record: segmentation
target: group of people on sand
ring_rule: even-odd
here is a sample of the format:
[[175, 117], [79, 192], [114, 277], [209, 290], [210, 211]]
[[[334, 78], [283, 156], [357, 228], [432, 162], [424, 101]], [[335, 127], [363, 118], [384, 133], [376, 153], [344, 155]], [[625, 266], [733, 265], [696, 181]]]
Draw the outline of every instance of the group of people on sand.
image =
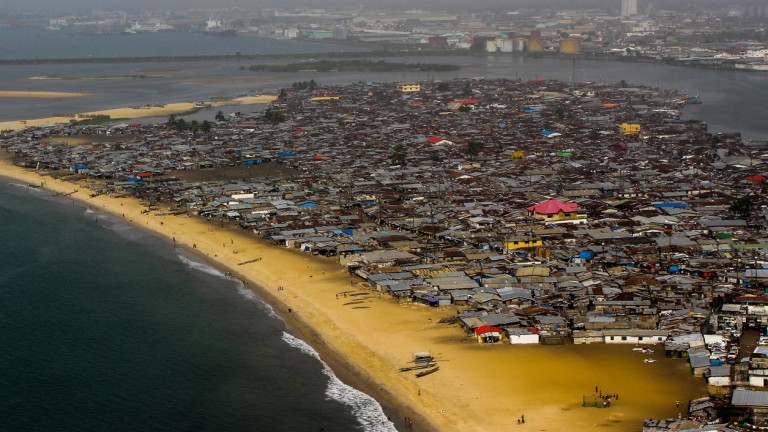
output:
[[522, 415], [521, 416], [517, 421], [518, 424], [524, 424], [525, 422], [525, 417], [526, 416]]

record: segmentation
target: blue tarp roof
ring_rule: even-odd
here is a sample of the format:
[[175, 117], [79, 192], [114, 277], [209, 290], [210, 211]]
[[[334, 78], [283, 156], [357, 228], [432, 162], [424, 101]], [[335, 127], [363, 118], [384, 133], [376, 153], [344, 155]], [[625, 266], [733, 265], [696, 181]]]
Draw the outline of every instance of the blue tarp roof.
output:
[[540, 133], [545, 135], [549, 135], [553, 134], [553, 132], [545, 130], [541, 131]]
[[686, 203], [680, 202], [671, 202], [669, 203], [654, 203], [653, 206], [659, 208], [680, 207], [687, 207], [691, 205]]

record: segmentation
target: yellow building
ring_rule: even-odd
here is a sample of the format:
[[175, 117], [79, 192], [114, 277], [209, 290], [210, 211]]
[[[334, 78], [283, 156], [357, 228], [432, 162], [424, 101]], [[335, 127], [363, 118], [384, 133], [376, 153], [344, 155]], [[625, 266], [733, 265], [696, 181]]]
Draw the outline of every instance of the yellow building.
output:
[[580, 54], [580, 39], [576, 38], [568, 38], [560, 40], [560, 53], [567, 54]]
[[538, 38], [532, 38], [528, 40], [527, 46], [528, 52], [534, 53], [535, 52], [543, 52], [544, 50], [544, 43], [542, 39]]
[[621, 132], [626, 135], [638, 133], [641, 131], [641, 125], [639, 124], [635, 124], [621, 123], [620, 128]]
[[311, 100], [339, 100], [340, 97], [338, 96], [322, 96], [318, 97], [312, 97]]
[[535, 247], [539, 247], [543, 244], [540, 238], [510, 238], [506, 240], [506, 250], [510, 250], [522, 248]]
[[397, 90], [403, 92], [416, 92], [420, 91], [420, 84], [416, 83], [401, 83], [397, 85]]
[[524, 153], [521, 151], [515, 151], [510, 155], [508, 156], [512, 159], [520, 159], [524, 158]]

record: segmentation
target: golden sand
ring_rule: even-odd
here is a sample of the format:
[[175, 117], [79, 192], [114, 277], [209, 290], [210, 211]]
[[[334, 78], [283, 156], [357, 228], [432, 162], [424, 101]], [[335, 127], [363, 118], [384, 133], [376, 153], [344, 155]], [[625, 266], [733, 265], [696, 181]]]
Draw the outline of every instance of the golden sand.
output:
[[[199, 108], [195, 103], [184, 102], [186, 103], [178, 103], [166, 104], [163, 106], [151, 106], [136, 108], [123, 108], [109, 109], [75, 114], [72, 116], [62, 116], [25, 120], [21, 120], [0, 122], [0, 130], [18, 130], [30, 126], [40, 126], [58, 123], [66, 123], [72, 120], [82, 120], [94, 115], [108, 115], [114, 119], [132, 119], [144, 117], [166, 116], [166, 115], [182, 113]], [[211, 101], [210, 106], [214, 107], [268, 103], [276, 99], [276, 96], [266, 95], [260, 96], [248, 96], [212, 102]]]
[[55, 92], [41, 91], [0, 91], [0, 97], [27, 98], [64, 98], [77, 97], [90, 96], [93, 94], [83, 93]]
[[[450, 431], [543, 431], [581, 431], [598, 429], [602, 431], [636, 431], [641, 429], [643, 418], [675, 418], [689, 400], [705, 395], [704, 380], [692, 377], [687, 365], [681, 360], [664, 358], [661, 345], [653, 356], [659, 362], [643, 363], [648, 355], [632, 350], [632, 346], [588, 345], [540, 346], [480, 345], [465, 336], [456, 325], [439, 324], [439, 319], [456, 313], [455, 307], [429, 308], [408, 302], [401, 304], [351, 285], [348, 273], [332, 260], [319, 258], [293, 250], [270, 246], [247, 231], [237, 228], [223, 228], [194, 216], [154, 216], [155, 212], [142, 214], [143, 207], [135, 199], [100, 196], [91, 198], [85, 184], [75, 184], [52, 179], [14, 166], [5, 161], [0, 163], [0, 174], [34, 186], [43, 182], [48, 190], [63, 193], [79, 190], [70, 197], [94, 209], [100, 209], [153, 232], [203, 256], [213, 264], [227, 268], [244, 280], [286, 318], [290, 329], [304, 338], [333, 365], [340, 365], [359, 378], [363, 389], [371, 392], [386, 404], [399, 407], [399, 423], [404, 415], [411, 417], [419, 430]], [[414, 372], [400, 373], [398, 368], [406, 365], [414, 352], [429, 350], [441, 359], [439, 372], [417, 379]], [[607, 409], [581, 407], [584, 395], [594, 395], [595, 385], [603, 392], [619, 394], [620, 399]], [[525, 424], [516, 424], [521, 415], [525, 415]], [[676, 408], [675, 400], [683, 401], [683, 406]]]

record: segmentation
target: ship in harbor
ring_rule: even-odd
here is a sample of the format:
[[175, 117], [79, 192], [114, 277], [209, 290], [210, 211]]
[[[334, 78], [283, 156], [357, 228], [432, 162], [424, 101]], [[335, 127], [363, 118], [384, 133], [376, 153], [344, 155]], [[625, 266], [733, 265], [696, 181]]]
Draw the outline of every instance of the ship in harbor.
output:
[[224, 37], [234, 37], [238, 35], [236, 30], [230, 25], [223, 20], [220, 15], [216, 17], [213, 17], [206, 21], [206, 25], [203, 32], [210, 35]]

